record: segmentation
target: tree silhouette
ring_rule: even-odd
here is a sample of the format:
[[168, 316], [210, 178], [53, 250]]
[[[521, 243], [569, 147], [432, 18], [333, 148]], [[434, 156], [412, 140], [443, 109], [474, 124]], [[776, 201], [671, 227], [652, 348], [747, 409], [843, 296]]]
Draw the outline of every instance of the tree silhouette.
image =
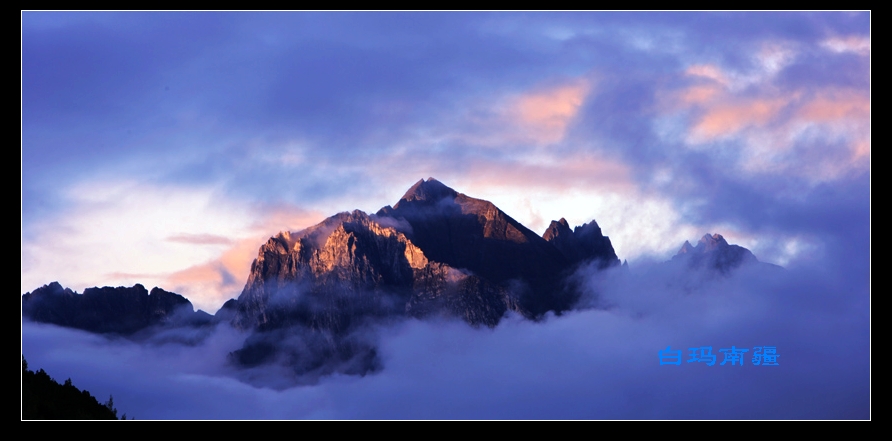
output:
[[70, 378], [61, 384], [52, 379], [43, 369], [34, 372], [29, 370], [27, 362], [23, 356], [22, 361], [23, 370], [22, 375], [22, 419], [27, 420], [35, 419], [46, 420], [66, 419], [70, 420], [81, 419], [117, 419], [117, 410], [114, 406], [113, 397], [110, 396], [109, 401], [105, 405], [101, 404], [86, 390], [82, 391], [74, 386]]

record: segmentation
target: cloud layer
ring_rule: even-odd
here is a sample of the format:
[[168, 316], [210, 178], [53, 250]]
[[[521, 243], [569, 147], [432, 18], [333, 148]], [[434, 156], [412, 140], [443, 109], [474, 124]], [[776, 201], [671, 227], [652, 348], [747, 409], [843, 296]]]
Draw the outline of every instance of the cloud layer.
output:
[[[494, 329], [471, 327], [462, 322], [410, 320], [377, 328], [383, 370], [363, 377], [337, 376], [324, 378], [316, 385], [289, 386], [289, 373], [273, 366], [239, 373], [226, 364], [226, 353], [237, 348], [244, 337], [224, 325], [196, 348], [172, 344], [140, 345], [25, 322], [23, 346], [30, 365], [44, 367], [52, 376], [69, 376], [100, 397], [112, 393], [119, 408], [141, 419], [300, 419], [304, 418], [363, 419], [673, 419], [830, 419], [869, 418], [868, 292], [866, 282], [832, 270], [817, 278], [809, 266], [765, 272], [765, 268], [743, 268], [731, 278], [692, 277], [683, 286], [665, 265], [646, 265], [632, 272], [597, 273], [585, 268], [579, 274], [596, 309], [582, 309], [535, 323], [512, 315]], [[778, 366], [753, 366], [751, 357], [755, 346], [777, 346]], [[687, 363], [690, 347], [712, 346], [717, 364]], [[724, 364], [720, 348], [748, 348], [743, 366]], [[660, 365], [659, 351], [669, 346], [682, 351], [682, 366]], [[250, 384], [279, 385], [270, 388]]]
[[[629, 301], [672, 303], [646, 286], [615, 288], [623, 313], [587, 310], [538, 324], [509, 322], [493, 331], [468, 330], [456, 324], [409, 323], [380, 332], [392, 367], [372, 379], [340, 378], [298, 390], [259, 390], [231, 379], [220, 367], [183, 369], [175, 349], [121, 347], [106, 353], [106, 344], [62, 331], [23, 324], [23, 341], [60, 332], [106, 363], [103, 368], [54, 346], [35, 358], [34, 366], [97, 370], [113, 378], [141, 359], [168, 354], [173, 367], [147, 376], [170, 388], [162, 391], [194, 405], [178, 417], [594, 417], [844, 417], [864, 415], [863, 351], [869, 351], [870, 209], [870, 13], [152, 13], [22, 12], [22, 294], [54, 280], [79, 291], [91, 286], [145, 284], [178, 292], [209, 313], [239, 294], [260, 244], [281, 230], [300, 230], [338, 212], [359, 209], [370, 213], [395, 202], [414, 181], [431, 176], [468, 195], [489, 200], [540, 234], [552, 219], [564, 217], [574, 226], [596, 219], [621, 257], [643, 271], [650, 261], [666, 260], [686, 241], [713, 232], [752, 250], [759, 259], [793, 268], [785, 286], [710, 287], [720, 306], [773, 308], [776, 333], [752, 334], [758, 320], [743, 311], [724, 328], [671, 306], [640, 324]], [[671, 371], [648, 366], [656, 348], [672, 345], [756, 345], [772, 339], [797, 363], [796, 376], [758, 379], [729, 369]], [[731, 389], [735, 379], [741, 405], [710, 395], [696, 399], [683, 388]], [[454, 367], [466, 362], [480, 374], [458, 368], [454, 374], [410, 360], [411, 350]], [[815, 290], [828, 305], [849, 305], [835, 313], [791, 300]], [[432, 353], [442, 339], [455, 339], [476, 349], [467, 353]], [[173, 417], [158, 401], [127, 414]], [[828, 361], [822, 345], [860, 360], [850, 369], [842, 360]], [[528, 367], [524, 342], [549, 361]], [[817, 323], [835, 323], [844, 337], [832, 341]], [[239, 338], [221, 332], [213, 358]], [[241, 413], [220, 403], [235, 400], [257, 404]], [[777, 403], [756, 409], [757, 391]], [[816, 385], [833, 373], [854, 380]], [[825, 275], [834, 268], [827, 288], [809, 282]], [[442, 379], [426, 387], [414, 371]], [[669, 310], [691, 320], [690, 328], [672, 320]], [[447, 395], [448, 390], [475, 390], [477, 397]], [[540, 333], [568, 343], [564, 345], [536, 341]], [[635, 379], [649, 376], [664, 381], [635, 386]], [[374, 409], [372, 399], [395, 403]], [[97, 382], [101, 390], [126, 386]], [[698, 307], [697, 300], [681, 298], [681, 304]], [[594, 344], [583, 336], [602, 335]], [[217, 398], [214, 387], [231, 395]]]

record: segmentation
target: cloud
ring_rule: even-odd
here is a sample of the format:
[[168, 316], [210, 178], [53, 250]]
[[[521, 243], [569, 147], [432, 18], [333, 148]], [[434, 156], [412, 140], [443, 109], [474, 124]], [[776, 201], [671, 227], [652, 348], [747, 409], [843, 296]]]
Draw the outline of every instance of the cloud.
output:
[[519, 121], [518, 127], [532, 136], [538, 143], [545, 144], [555, 143], [563, 139], [569, 124], [572, 122], [590, 91], [591, 87], [587, 82], [580, 80], [573, 83], [557, 86], [541, 91], [531, 92], [517, 97], [512, 105]]
[[744, 129], [754, 126], [763, 126], [773, 121], [779, 112], [788, 101], [784, 99], [756, 99], [736, 104], [724, 105], [714, 105], [708, 109], [691, 130], [693, 143], [702, 143], [712, 141], [718, 138], [734, 135]]
[[167, 237], [168, 241], [191, 244], [206, 245], [227, 245], [231, 243], [231, 239], [221, 236], [206, 234], [178, 234]]
[[820, 43], [822, 47], [835, 53], [851, 52], [863, 56], [870, 56], [870, 38], [857, 35], [852, 35], [845, 37], [832, 37], [825, 40]]
[[[659, 90], [657, 110], [665, 116], [658, 127], [665, 142], [679, 142], [691, 149], [712, 155], [716, 161], [753, 176], [778, 175], [796, 176], [813, 184], [840, 179], [848, 174], [865, 172], [869, 163], [870, 141], [870, 102], [867, 91], [857, 88], [835, 86], [831, 84], [780, 87], [775, 80], [788, 66], [794, 66], [789, 49], [767, 44], [756, 55], [763, 67], [760, 75], [739, 75], [715, 65], [692, 65], [686, 68], [682, 76], [688, 83], [674, 90]], [[739, 80], [747, 84], [745, 88], [734, 83]]]
[[[75, 343], [67, 353], [63, 333], [56, 347], [85, 372], [135, 377], [143, 358], [160, 362], [132, 391], [145, 415], [244, 418], [427, 416], [711, 416], [748, 408], [734, 415], [861, 416], [863, 391], [861, 354], [869, 308], [861, 304], [834, 312], [774, 302], [793, 297], [831, 301], [836, 293], [864, 293], [844, 283], [809, 284], [810, 275], [849, 271], [869, 281], [870, 123], [870, 13], [734, 13], [245, 14], [31, 13], [22, 15], [22, 292], [56, 280], [77, 290], [96, 285], [153, 285], [183, 293], [209, 312], [239, 292], [258, 247], [277, 231], [306, 228], [337, 212], [357, 208], [370, 212], [395, 201], [415, 180], [432, 176], [471, 196], [487, 199], [540, 233], [549, 220], [564, 217], [576, 225], [596, 218], [622, 258], [633, 257], [633, 268], [667, 257], [685, 240], [716, 231], [752, 249], [761, 260], [789, 264], [821, 262], [785, 288], [750, 286], [757, 303], [795, 318], [772, 317], [773, 337], [806, 352], [783, 355], [813, 364], [796, 366], [796, 377], [734, 377], [734, 371], [641, 371], [661, 335], [679, 335], [678, 345], [694, 345], [714, 334], [713, 345], [732, 343], [759, 325], [737, 283], [718, 286], [700, 301], [660, 294], [654, 286], [630, 287], [629, 299], [699, 308], [715, 300], [714, 320], [727, 316], [748, 329], [727, 337], [684, 308], [650, 311], [654, 320], [642, 319], [628, 299], [618, 311], [583, 311], [537, 324], [507, 322], [495, 331], [470, 331], [458, 324], [409, 323], [391, 330], [383, 344], [392, 369], [367, 378], [333, 377], [316, 386], [280, 391], [253, 388], [218, 370], [181, 370], [183, 361], [156, 351]], [[812, 319], [839, 328], [854, 350], [813, 326]], [[736, 408], [724, 392], [745, 389]], [[568, 344], [541, 343], [539, 332]], [[73, 360], [84, 353], [94, 354], [97, 363]], [[684, 388], [711, 391], [695, 397]]]
[[726, 87], [731, 83], [727, 76], [718, 66], [712, 65], [692, 65], [687, 68], [685, 72], [688, 75], [701, 77], [710, 79]]
[[102, 176], [73, 185], [65, 190], [66, 208], [29, 225], [23, 238], [22, 293], [53, 281], [59, 281], [64, 285], [80, 292], [89, 287], [141, 284], [161, 287], [189, 298], [196, 307], [213, 313], [227, 300], [239, 294], [259, 248], [269, 237], [283, 230], [299, 230], [318, 222], [324, 217], [318, 212], [285, 204], [249, 204], [230, 198], [213, 188], [153, 183], [144, 181], [125, 180]]
[[[473, 328], [461, 322], [408, 320], [379, 328], [382, 371], [364, 376], [330, 376], [315, 384], [274, 390], [241, 383], [249, 372], [237, 373], [225, 364], [226, 357], [245, 337], [223, 326], [195, 348], [169, 344], [143, 346], [44, 325], [23, 323], [23, 352], [32, 367], [43, 368], [56, 378], [68, 378], [99, 396], [113, 394], [119, 409], [140, 419], [301, 419], [305, 418], [404, 419], [864, 419], [870, 417], [869, 370], [868, 280], [849, 272], [831, 270], [833, 260], [801, 263], [781, 271], [765, 273], [749, 267], [729, 278], [692, 278], [687, 285], [674, 284], [672, 272], [661, 265], [639, 265], [630, 272], [580, 273], [591, 299], [609, 308], [580, 310], [534, 322], [512, 315], [495, 328]], [[658, 352], [668, 346], [680, 350], [687, 361], [690, 347], [711, 346], [718, 359], [716, 366], [683, 362], [681, 366], [659, 364]], [[751, 357], [754, 346], [777, 346], [779, 366], [753, 366]], [[733, 346], [749, 349], [744, 366], [721, 365], [721, 349]], [[286, 374], [270, 369], [253, 374], [273, 378]]]

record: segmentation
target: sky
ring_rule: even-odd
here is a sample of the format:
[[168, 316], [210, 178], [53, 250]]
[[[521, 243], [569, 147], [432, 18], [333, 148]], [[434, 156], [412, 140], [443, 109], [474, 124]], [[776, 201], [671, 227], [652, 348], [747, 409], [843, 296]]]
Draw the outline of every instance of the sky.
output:
[[[578, 275], [610, 301], [614, 309], [587, 309], [532, 324], [515, 318], [489, 332], [448, 324], [412, 322], [377, 331], [388, 363], [378, 376], [329, 379], [314, 387], [280, 390], [251, 386], [216, 364], [197, 366], [172, 348], [99, 344], [94, 336], [24, 323], [22, 348], [35, 347], [32, 366], [69, 372], [136, 374], [139, 357], [169, 361], [153, 374], [168, 379], [160, 389], [177, 395], [186, 382], [200, 391], [226, 390], [225, 400], [256, 403], [252, 411], [224, 408], [216, 394], [201, 404], [213, 411], [176, 414], [196, 418], [864, 418], [869, 412], [870, 220], [870, 12], [673, 12], [205, 13], [22, 12], [21, 203], [22, 294], [54, 281], [80, 292], [86, 287], [142, 284], [177, 292], [210, 313], [240, 294], [260, 245], [281, 230], [298, 231], [338, 212], [358, 209], [371, 213], [394, 203], [414, 182], [431, 176], [462, 193], [490, 201], [538, 234], [562, 216], [573, 226], [596, 220], [620, 257], [646, 278], [616, 283], [585, 272]], [[708, 232], [750, 249], [760, 260], [788, 268], [781, 280], [759, 283], [742, 278], [702, 284], [691, 298], [652, 282], [662, 280], [656, 265]], [[646, 366], [665, 345], [752, 345], [785, 341], [799, 369], [765, 381], [716, 367], [705, 376], [687, 365], [673, 387], [664, 366]], [[698, 383], [722, 387], [733, 380], [752, 387], [725, 413], [716, 399], [678, 407], [669, 400]], [[174, 418], [107, 374], [82, 380], [101, 391], [124, 390], [137, 417]], [[223, 329], [203, 347], [211, 361], [239, 339]], [[663, 398], [644, 401], [635, 376], [663, 379]], [[533, 366], [509, 375], [486, 370], [508, 359]], [[58, 340], [69, 345], [108, 363], [77, 361]], [[454, 390], [489, 390], [492, 399], [449, 395]], [[850, 358], [817, 368], [833, 350]], [[392, 411], [373, 406], [384, 395], [394, 399]], [[758, 409], [759, 397], [778, 397], [774, 405]], [[760, 335], [767, 310], [777, 319]], [[420, 386], [431, 374], [443, 381]], [[474, 366], [478, 375], [450, 366]], [[844, 379], [816, 389], [829, 378]]]

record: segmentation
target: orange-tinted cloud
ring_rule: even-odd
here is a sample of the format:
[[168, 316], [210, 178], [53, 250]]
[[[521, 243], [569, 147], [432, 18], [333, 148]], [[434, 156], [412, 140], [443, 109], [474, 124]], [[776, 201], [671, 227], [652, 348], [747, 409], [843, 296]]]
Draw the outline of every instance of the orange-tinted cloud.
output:
[[[682, 141], [695, 148], [701, 148], [719, 140], [730, 140], [741, 149], [736, 165], [741, 170], [751, 173], [784, 173], [798, 175], [815, 182], [837, 179], [852, 172], [859, 173], [869, 169], [870, 147], [870, 97], [865, 91], [856, 89], [817, 88], [795, 88], [781, 91], [771, 79], [796, 57], [795, 47], [782, 42], [763, 45], [752, 57], [759, 67], [746, 72], [727, 71], [716, 65], [702, 64], [689, 66], [682, 73], [689, 83], [684, 87], [659, 93], [656, 111], [670, 117], [666, 120], [678, 126], [664, 133], [683, 133]], [[825, 48], [839, 52], [850, 51], [869, 53], [869, 39], [848, 37], [843, 39], [830, 39], [823, 43]]]
[[291, 206], [278, 206], [261, 208], [264, 213], [255, 224], [251, 225], [254, 235], [234, 240], [227, 239], [228, 247], [217, 257], [209, 261], [172, 273], [161, 282], [165, 288], [188, 297], [197, 308], [213, 313], [226, 301], [239, 295], [247, 280], [253, 260], [257, 257], [259, 248], [265, 243], [267, 239], [281, 231], [297, 231], [320, 222], [324, 217], [320, 213]]
[[700, 141], [707, 141], [719, 137], [733, 134], [748, 126], [759, 125], [764, 125], [771, 121], [789, 101], [784, 99], [753, 99], [732, 104], [721, 104], [708, 108], [705, 113], [694, 126], [691, 131], [695, 138]]
[[523, 129], [533, 136], [541, 143], [551, 143], [559, 141], [563, 138], [569, 124], [577, 114], [590, 89], [587, 83], [579, 81], [572, 84], [564, 85], [541, 91], [533, 92], [519, 97], [516, 101], [516, 111]]

